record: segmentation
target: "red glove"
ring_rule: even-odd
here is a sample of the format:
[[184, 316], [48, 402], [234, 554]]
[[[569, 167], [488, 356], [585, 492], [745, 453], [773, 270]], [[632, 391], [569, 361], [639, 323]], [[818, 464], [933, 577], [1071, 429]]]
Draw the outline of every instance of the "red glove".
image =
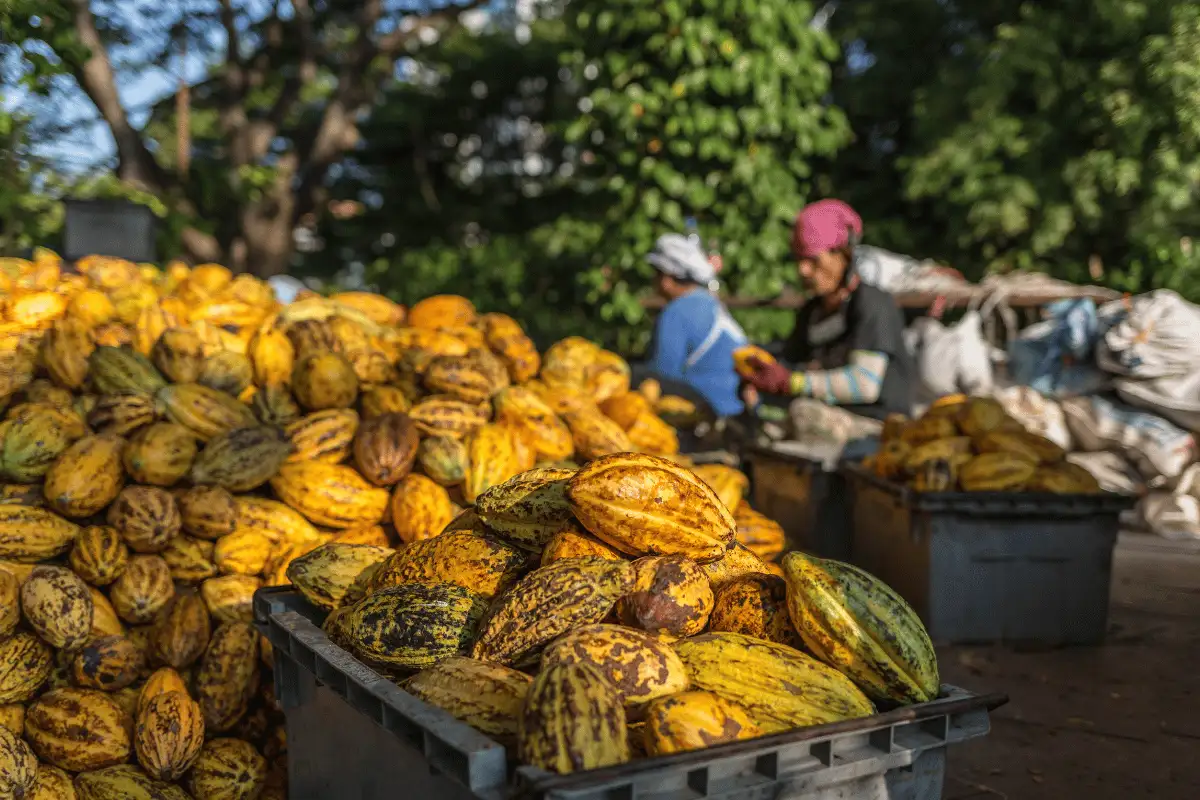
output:
[[781, 395], [788, 395], [791, 391], [791, 371], [779, 363], [764, 363], [755, 359], [749, 363], [755, 370], [754, 374], [748, 378], [748, 382], [757, 389], [770, 394]]

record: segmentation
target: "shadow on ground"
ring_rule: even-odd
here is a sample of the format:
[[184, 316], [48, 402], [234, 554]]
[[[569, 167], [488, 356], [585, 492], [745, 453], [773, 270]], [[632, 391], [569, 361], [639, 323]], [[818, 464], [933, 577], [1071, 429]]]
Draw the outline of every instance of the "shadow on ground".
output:
[[993, 729], [989, 737], [952, 749], [944, 796], [948, 800], [1035, 800], [1155, 798], [1159, 800], [1194, 800], [1200, 797], [1200, 548], [1187, 548], [1136, 535], [1124, 535], [1116, 551], [1108, 641], [1104, 647], [1035, 652], [996, 647], [939, 647], [943, 680], [976, 691], [1004, 691], [1012, 701], [992, 715]]

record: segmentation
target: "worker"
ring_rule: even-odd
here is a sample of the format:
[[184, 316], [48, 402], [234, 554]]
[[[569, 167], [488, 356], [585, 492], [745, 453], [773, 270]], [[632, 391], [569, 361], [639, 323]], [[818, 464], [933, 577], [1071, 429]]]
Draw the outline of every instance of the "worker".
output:
[[[798, 312], [794, 329], [783, 350], [783, 364], [754, 360], [749, 384], [757, 390], [773, 395], [810, 398], [864, 416], [881, 419], [890, 413], [911, 414], [914, 367], [903, 340], [903, 315], [891, 295], [861, 281], [854, 268], [855, 251], [863, 232], [860, 216], [843, 201], [830, 199], [811, 203], [800, 212], [794, 226], [792, 247], [800, 276], [812, 297]], [[804, 365], [795, 371], [784, 364]]]
[[660, 237], [647, 260], [656, 270], [656, 290], [667, 302], [656, 323], [648, 366], [654, 376], [665, 381], [681, 382], [691, 387], [703, 398], [718, 417], [733, 417], [742, 413], [743, 405], [738, 393], [740, 380], [734, 369], [732, 352], [747, 343], [746, 335], [714, 293], [716, 286], [714, 265], [696, 243], [680, 234], [667, 234]]

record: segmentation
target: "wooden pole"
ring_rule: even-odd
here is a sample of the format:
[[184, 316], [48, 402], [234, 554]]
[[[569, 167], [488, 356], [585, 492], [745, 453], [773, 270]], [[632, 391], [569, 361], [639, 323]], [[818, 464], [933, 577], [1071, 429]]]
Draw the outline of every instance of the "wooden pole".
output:
[[177, 139], [177, 169], [181, 179], [186, 179], [190, 168], [190, 150], [191, 146], [190, 127], [190, 89], [186, 77], [186, 62], [188, 53], [187, 32], [185, 27], [182, 33], [180, 49], [178, 87], [176, 95]]

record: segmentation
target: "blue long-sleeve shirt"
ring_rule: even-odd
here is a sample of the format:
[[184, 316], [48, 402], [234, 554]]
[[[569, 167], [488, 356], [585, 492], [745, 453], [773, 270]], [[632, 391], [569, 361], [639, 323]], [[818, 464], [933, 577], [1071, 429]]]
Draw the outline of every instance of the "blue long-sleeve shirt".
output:
[[713, 294], [700, 288], [668, 303], [657, 319], [649, 366], [662, 377], [684, 381], [696, 389], [720, 416], [737, 416], [744, 407], [738, 395], [740, 381], [734, 369], [732, 351], [748, 343], [744, 333]]

